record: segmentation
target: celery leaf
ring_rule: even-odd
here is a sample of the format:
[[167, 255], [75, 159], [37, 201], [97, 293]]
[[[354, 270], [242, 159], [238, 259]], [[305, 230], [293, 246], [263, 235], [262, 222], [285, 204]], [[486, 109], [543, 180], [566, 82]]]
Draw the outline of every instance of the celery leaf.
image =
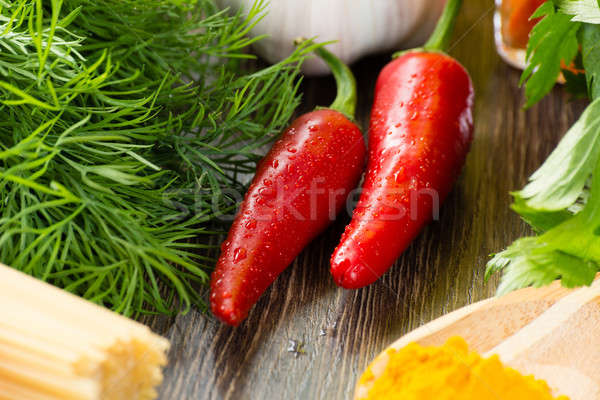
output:
[[499, 294], [527, 286], [543, 287], [559, 277], [566, 288], [590, 284], [600, 268], [600, 100], [595, 100], [588, 107], [579, 120], [569, 131], [546, 161], [532, 176], [528, 185], [522, 190], [513, 194], [515, 198], [514, 209], [542, 235], [518, 239], [505, 250], [497, 254], [488, 262], [486, 276], [503, 270], [501, 283], [498, 289]]
[[600, 25], [584, 24], [580, 33], [580, 37], [583, 66], [585, 70], [585, 75], [587, 82], [589, 96], [594, 99], [600, 97]]
[[530, 107], [536, 103], [542, 98], [553, 88], [561, 70], [562, 62], [569, 64], [576, 56], [579, 46], [577, 38], [577, 33], [581, 26], [580, 22], [572, 22], [572, 16], [557, 12], [552, 1], [547, 1], [532, 16], [532, 18], [544, 17], [532, 30], [527, 49], [527, 65], [521, 77], [521, 84], [525, 83], [527, 100], [525, 107]]
[[572, 126], [555, 149], [540, 168], [530, 177], [530, 181], [517, 195], [525, 200], [525, 204], [532, 209], [540, 211], [556, 211], [565, 209], [573, 204], [581, 194], [585, 185], [597, 163], [600, 153], [600, 100], [596, 100], [589, 105], [576, 124]]
[[516, 240], [510, 247], [498, 254], [488, 263], [487, 276], [499, 271], [504, 270], [501, 282], [497, 290], [498, 296], [514, 290], [530, 286], [539, 287], [550, 284], [557, 278], [561, 278], [563, 286], [570, 287], [589, 285], [593, 280], [598, 269], [596, 263], [592, 261], [587, 261], [579, 257], [571, 255], [555, 249], [540, 241], [538, 237], [527, 237]]
[[576, 21], [593, 24], [600, 24], [600, 5], [597, 0], [561, 0], [557, 2], [561, 13], [573, 16], [572, 21]]

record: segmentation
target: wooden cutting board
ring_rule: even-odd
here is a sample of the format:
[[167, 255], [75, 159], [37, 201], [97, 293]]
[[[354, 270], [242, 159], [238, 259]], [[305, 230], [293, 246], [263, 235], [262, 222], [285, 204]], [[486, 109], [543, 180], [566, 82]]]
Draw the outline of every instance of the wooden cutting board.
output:
[[[533, 374], [538, 378], [546, 380], [555, 393], [567, 395], [573, 400], [600, 400], [600, 280], [598, 276], [592, 287], [573, 290], [565, 289], [557, 282], [545, 288], [529, 288], [516, 291], [502, 297], [485, 300], [460, 309], [435, 320], [405, 335], [387, 348], [400, 349], [412, 341], [424, 345], [441, 345], [452, 336], [462, 336], [473, 350], [485, 355], [498, 354], [504, 363], [526, 374]], [[375, 377], [383, 372], [388, 359], [384, 350], [373, 362], [371, 366]], [[361, 399], [370, 387], [369, 383], [356, 386], [355, 399]]]

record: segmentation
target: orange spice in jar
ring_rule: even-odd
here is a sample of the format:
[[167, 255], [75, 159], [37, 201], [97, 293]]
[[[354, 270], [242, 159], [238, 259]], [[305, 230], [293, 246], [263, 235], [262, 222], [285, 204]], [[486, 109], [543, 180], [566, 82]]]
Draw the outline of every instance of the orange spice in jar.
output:
[[540, 19], [530, 19], [531, 16], [546, 0], [496, 0], [497, 9], [495, 17], [496, 43], [498, 51], [504, 60], [515, 67], [524, 68], [525, 64], [525, 51], [531, 30]]
[[502, 39], [506, 45], [516, 48], [526, 48], [530, 31], [540, 19], [530, 19], [531, 16], [546, 0], [500, 0], [500, 13], [502, 21], [501, 29]]

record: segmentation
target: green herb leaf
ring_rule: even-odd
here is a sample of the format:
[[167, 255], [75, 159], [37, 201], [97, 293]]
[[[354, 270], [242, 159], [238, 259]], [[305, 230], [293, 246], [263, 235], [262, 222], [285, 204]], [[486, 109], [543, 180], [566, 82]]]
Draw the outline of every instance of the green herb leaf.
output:
[[[519, 239], [503, 252], [499, 253], [488, 263], [486, 277], [503, 269], [504, 273], [498, 292], [502, 293], [529, 285], [538, 286], [545, 285], [560, 277], [564, 286], [571, 287], [590, 284], [600, 268], [600, 152], [600, 99], [590, 104], [579, 120], [569, 131], [543, 165], [531, 176], [531, 181], [522, 191], [515, 193], [514, 209], [527, 221], [544, 233], [539, 236]], [[591, 180], [589, 190], [585, 186]]]
[[573, 16], [572, 20], [592, 24], [600, 24], [600, 2], [597, 0], [559, 0], [558, 2], [559, 9], [561, 13]]
[[585, 70], [585, 75], [587, 82], [589, 97], [593, 99], [596, 99], [600, 97], [600, 25], [584, 24], [580, 33], [580, 37], [583, 66]]
[[555, 279], [560, 278], [564, 286], [569, 287], [588, 285], [593, 281], [596, 274], [600, 269], [600, 238], [598, 230], [600, 226], [600, 167], [594, 170], [594, 181], [592, 185], [592, 194], [582, 211], [539, 236], [518, 239], [506, 250], [496, 255], [488, 264], [486, 273], [488, 277], [493, 273], [504, 270], [502, 280], [498, 290], [498, 294], [503, 294], [509, 291], [532, 285], [537, 287], [549, 284]]
[[565, 209], [573, 204], [580, 197], [584, 187], [597, 163], [600, 155], [600, 99], [590, 104], [577, 122], [565, 135], [554, 151], [550, 155], [541, 167], [530, 176], [530, 181], [516, 196], [523, 199], [527, 207], [537, 211], [556, 211]]
[[530, 107], [536, 103], [542, 98], [553, 88], [560, 73], [562, 62], [569, 64], [574, 58], [578, 51], [579, 45], [577, 39], [577, 32], [580, 27], [580, 23], [571, 21], [571, 16], [557, 12], [552, 1], [547, 1], [534, 14], [532, 18], [544, 17], [533, 29], [530, 36], [527, 49], [527, 65], [521, 77], [521, 84], [525, 83], [527, 100], [525, 107]]
[[572, 216], [572, 214], [566, 210], [552, 211], [547, 211], [531, 208], [533, 207], [528, 206], [526, 200], [522, 198], [519, 192], [513, 192], [514, 202], [510, 207], [521, 216], [536, 232], [541, 233], [548, 230], [561, 223]]
[[305, 43], [282, 62], [260, 70], [247, 49], [253, 41], [246, 33], [264, 13], [265, 1], [257, 1], [247, 13], [231, 15], [218, 9], [213, 0], [34, 0], [15, 0], [0, 7], [0, 234], [0, 261], [125, 315], [144, 313], [174, 313], [204, 304], [202, 287], [215, 260], [209, 257], [217, 217], [234, 211], [237, 199], [233, 194], [245, 190], [241, 175], [253, 172], [263, 145], [273, 140], [287, 123], [298, 105], [299, 65], [315, 46]]
[[548, 245], [543, 243], [536, 237], [519, 238], [509, 248], [495, 255], [489, 263], [486, 273], [487, 277], [496, 272], [503, 271], [502, 279], [497, 291], [497, 295], [502, 295], [514, 290], [530, 286], [539, 287], [547, 285], [560, 277], [564, 287], [574, 287], [588, 285], [592, 282], [598, 269], [598, 265], [591, 261], [586, 261], [578, 257], [553, 249]]

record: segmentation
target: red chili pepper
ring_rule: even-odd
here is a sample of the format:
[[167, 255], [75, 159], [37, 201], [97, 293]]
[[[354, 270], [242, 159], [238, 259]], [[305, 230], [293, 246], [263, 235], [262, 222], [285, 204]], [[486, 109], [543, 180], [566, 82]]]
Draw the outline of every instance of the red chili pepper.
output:
[[319, 48], [317, 52], [331, 67], [338, 85], [338, 96], [330, 108], [313, 111], [296, 119], [280, 138], [261, 162], [222, 248], [222, 252], [212, 277], [210, 301], [213, 313], [223, 321], [231, 325], [237, 325], [245, 319], [250, 309], [266, 289], [313, 238], [326, 228], [345, 204], [348, 193], [356, 186], [364, 168], [366, 153], [365, 144], [361, 131], [349, 118], [353, 118], [356, 101], [356, 85], [351, 71], [331, 54]]
[[468, 72], [455, 60], [440, 51], [446, 46], [461, 4], [461, 0], [449, 0], [436, 29], [424, 48], [402, 53], [382, 70], [376, 85], [369, 132], [369, 159], [362, 193], [352, 219], [331, 259], [331, 272], [337, 284], [345, 288], [360, 288], [377, 280], [394, 262], [431, 218], [433, 211], [446, 197], [462, 168], [472, 140], [472, 111], [474, 92]]

